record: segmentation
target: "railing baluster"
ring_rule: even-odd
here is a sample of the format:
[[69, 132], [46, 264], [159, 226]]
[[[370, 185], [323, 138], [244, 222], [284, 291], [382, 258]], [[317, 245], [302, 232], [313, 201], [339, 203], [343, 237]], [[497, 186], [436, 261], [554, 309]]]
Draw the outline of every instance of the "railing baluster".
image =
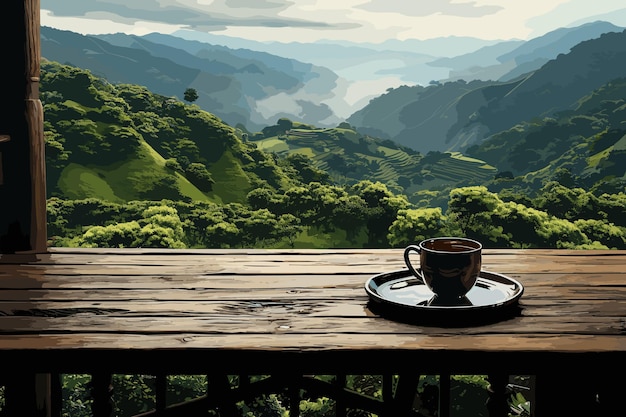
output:
[[29, 372], [16, 372], [3, 375], [3, 381], [5, 385], [5, 392], [4, 390], [5, 402], [4, 407], [0, 412], [0, 416], [5, 417], [20, 417], [25, 416], [42, 417], [46, 417], [50, 416], [50, 399], [51, 387], [50, 374], [36, 374]]
[[239, 415], [228, 376], [228, 375], [207, 376], [207, 384], [210, 395], [217, 399], [215, 404], [218, 404], [218, 408], [220, 416], [223, 417], [235, 416]]
[[51, 417], [61, 417], [62, 413], [63, 401], [62, 380], [63, 374], [51, 374], [50, 387], [50, 397]]
[[344, 374], [340, 374], [335, 377], [335, 383], [337, 387], [337, 396], [335, 399], [335, 409], [336, 417], [346, 417], [347, 413], [346, 402], [344, 395], [344, 389], [346, 386], [347, 376]]
[[112, 398], [113, 391], [112, 378], [112, 374], [108, 373], [95, 373], [91, 375], [91, 395], [93, 400], [92, 409], [93, 417], [112, 417], [114, 408]]
[[499, 374], [490, 374], [486, 377], [489, 383], [489, 397], [486, 404], [490, 417], [507, 417], [509, 413], [509, 407], [507, 399], [507, 386], [509, 379], [509, 375]]
[[289, 375], [286, 379], [288, 386], [288, 393], [290, 401], [289, 410], [289, 417], [300, 417], [300, 411], [299, 409], [301, 397], [300, 396], [300, 389], [301, 383], [300, 381], [302, 377], [298, 375]]
[[[561, 371], [557, 373], [550, 373], [538, 374], [536, 380], [536, 405], [536, 412], [536, 416], [553, 415], [605, 416], [616, 415], [609, 412], [605, 413], [602, 406], [597, 397], [602, 392], [602, 381], [606, 376], [598, 373], [584, 372], [575, 369], [570, 371]], [[607, 396], [607, 405], [610, 400]]]
[[614, 371], [609, 371], [608, 373], [597, 377], [599, 381], [598, 396], [598, 409], [605, 415], [610, 416], [622, 414], [624, 413], [624, 404], [623, 400], [624, 392], [624, 383], [621, 381], [622, 375], [616, 375]]
[[163, 374], [157, 374], [155, 384], [155, 408], [157, 412], [165, 410], [167, 404], [166, 400], [167, 396], [167, 375]]
[[536, 375], [529, 375], [529, 391], [526, 399], [529, 401], [530, 405], [530, 417], [537, 417], [537, 415], [535, 411], [536, 391]]
[[451, 393], [451, 374], [441, 374], [439, 384], [439, 417], [450, 417]]
[[394, 402], [394, 388], [393, 383], [394, 378], [392, 374], [388, 373], [384, 373], [382, 376], [382, 399], [384, 404], [386, 405], [385, 410], [385, 416], [393, 417], [395, 415], [393, 410], [395, 405]]
[[405, 373], [398, 375], [398, 379], [392, 404], [393, 414], [396, 415], [410, 415], [411, 413], [417, 392], [420, 376], [417, 372], [412, 372], [410, 373]]
[[394, 393], [394, 386], [393, 381], [394, 377], [391, 373], [386, 373], [382, 375], [382, 397], [384, 402], [389, 402], [393, 401]]

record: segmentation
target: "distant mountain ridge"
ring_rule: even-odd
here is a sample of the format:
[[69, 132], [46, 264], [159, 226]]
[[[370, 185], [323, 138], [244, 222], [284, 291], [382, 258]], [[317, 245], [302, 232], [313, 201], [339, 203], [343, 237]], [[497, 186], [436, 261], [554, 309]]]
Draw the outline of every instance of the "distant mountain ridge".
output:
[[508, 82], [475, 80], [468, 82], [462, 80], [452, 81], [426, 87], [417, 86], [392, 89], [386, 94], [373, 100], [365, 107], [348, 118], [348, 122], [362, 132], [390, 139], [422, 152], [435, 151], [463, 151], [469, 147], [480, 143], [488, 137], [523, 121], [547, 117], [561, 111], [574, 108], [582, 97], [614, 79], [624, 76], [626, 65], [626, 31], [605, 33], [597, 38], [584, 41], [573, 47], [569, 53], [561, 54], [535, 70]]
[[[113, 83], [130, 83], [145, 86], [155, 93], [182, 99], [184, 91], [188, 88], [196, 89], [200, 98], [195, 102], [202, 108], [213, 113], [232, 126], [242, 125], [249, 130], [255, 131], [274, 123], [281, 117], [289, 117], [293, 119], [322, 126], [333, 126], [341, 121], [323, 101], [333, 95], [332, 91], [337, 85], [337, 75], [324, 68], [262, 53], [235, 51], [222, 47], [199, 45], [196, 56], [183, 49], [153, 42], [146, 38], [122, 34], [94, 36], [87, 36], [45, 27], [41, 27], [41, 44], [42, 56], [47, 59], [87, 69]], [[191, 42], [179, 40], [191, 48]]]
[[[368, 177], [386, 182], [394, 191], [416, 195], [425, 190], [441, 192], [463, 183], [463, 178], [476, 183], [489, 183], [502, 175], [525, 175], [524, 186], [530, 178], [548, 180], [557, 167], [569, 170], [592, 186], [610, 171], [620, 183], [624, 173], [613, 167], [622, 161], [623, 127], [613, 119], [603, 120], [602, 113], [608, 111], [619, 114], [623, 97], [611, 83], [623, 77], [626, 66], [626, 31], [604, 33], [598, 37], [581, 42], [532, 71], [509, 81], [482, 80], [433, 82], [428, 86], [407, 86], [391, 89], [348, 118], [348, 122], [327, 127], [313, 123], [306, 129], [272, 135], [248, 132], [243, 122], [236, 123], [232, 132], [241, 138], [248, 137], [264, 150], [279, 153], [302, 152], [321, 169], [327, 169], [334, 180], [351, 182]], [[146, 82], [146, 77], [174, 93], [156, 93], [159, 109], [180, 93], [189, 80], [204, 79], [215, 94], [212, 114], [233, 126], [219, 114], [228, 106], [239, 106], [242, 93], [260, 110], [267, 99], [255, 100], [265, 94], [284, 95], [285, 91], [315, 86], [317, 72], [307, 72], [308, 64], [249, 50], [237, 50], [156, 34], [144, 38], [117, 34], [100, 37], [82, 37], [70, 32], [50, 31], [42, 39], [48, 52], [60, 53], [69, 51], [63, 41], [76, 42], [63, 62], [96, 62], [101, 70], [93, 72], [116, 85], [120, 80], [111, 81], [105, 74], [107, 70], [123, 79], [135, 77]], [[578, 123], [579, 118], [593, 120], [578, 133], [582, 138], [553, 138], [549, 123], [567, 112], [578, 112], [571, 122]], [[189, 152], [186, 134], [166, 131], [162, 134], [175, 136], [179, 143], [171, 139], [160, 152], [171, 153], [157, 160], [157, 165], [181, 152]], [[601, 143], [617, 143], [614, 148], [604, 147], [601, 154], [591, 154], [595, 148], [593, 128], [613, 131]], [[520, 155], [542, 155], [531, 164], [521, 165], [519, 158], [508, 158], [501, 153], [516, 148]], [[490, 48], [501, 56], [515, 45], [521, 56], [528, 57], [522, 44], [512, 43]], [[275, 112], [281, 106], [271, 105], [274, 116], [302, 124], [302, 113], [295, 117], [289, 112]], [[615, 105], [583, 110], [599, 96], [605, 96]], [[178, 186], [169, 188], [190, 198], [198, 193], [176, 179]], [[346, 138], [365, 143], [370, 139], [378, 143], [372, 148], [354, 149]], [[234, 191], [227, 185], [229, 176], [218, 164], [223, 192]], [[247, 177], [243, 189], [250, 189], [259, 178]], [[93, 135], [91, 123], [85, 118], [86, 136]], [[66, 189], [70, 189], [71, 176], [62, 176]], [[199, 161], [210, 172], [213, 168], [212, 161]], [[322, 82], [315, 94], [329, 93]], [[595, 30], [613, 29], [599, 21]], [[88, 174], [94, 179], [106, 173], [94, 171]], [[241, 105], [236, 116], [246, 118]], [[243, 196], [239, 194], [228, 198], [238, 202]], [[278, 122], [274, 121], [259, 130], [264, 131]], [[578, 29], [584, 32], [595, 25], [587, 25]], [[249, 94], [241, 91], [244, 84], [250, 88]], [[144, 135], [159, 137], [154, 132], [146, 131]], [[409, 149], [420, 155], [411, 158]], [[570, 39], [575, 30], [565, 31]], [[595, 160], [583, 162], [590, 154]], [[577, 160], [575, 170], [568, 165]], [[72, 102], [61, 102], [73, 109]], [[553, 153], [558, 141], [559, 154]], [[73, 78], [82, 83], [83, 76]], [[240, 163], [228, 162], [232, 168]], [[387, 139], [393, 146], [383, 145]], [[542, 46], [551, 44], [543, 39]]]
[[[554, 54], [568, 50], [575, 42], [617, 28], [604, 21], [575, 28], [561, 29], [529, 41], [484, 41], [476, 39], [446, 38], [423, 41], [389, 41], [378, 45], [351, 43], [328, 44], [264, 43], [215, 36], [206, 38], [224, 41], [224, 45], [156, 33], [140, 36], [117, 34], [87, 36], [45, 27], [41, 28], [43, 57], [87, 69], [113, 83], [126, 82], [145, 86], [156, 93], [181, 98], [186, 88], [194, 88], [200, 93], [196, 104], [219, 117], [231, 126], [239, 126], [253, 132], [275, 123], [281, 117], [322, 127], [332, 127], [351, 116], [386, 90], [402, 87], [397, 83], [411, 86], [425, 78], [434, 83], [463, 78], [467, 80], [502, 80], [520, 73], [535, 70]], [[461, 45], [456, 50], [474, 51], [455, 57], [437, 57], [436, 51], [453, 50], [454, 45]], [[392, 137], [396, 134], [383, 128], [381, 137]], [[236, 46], [256, 46], [276, 54]], [[386, 82], [393, 83], [397, 85], [380, 84]]]
[[451, 58], [444, 58], [433, 61], [430, 65], [450, 68], [450, 76], [444, 81], [452, 81], [461, 79], [470, 80], [485, 80], [510, 81], [529, 72], [537, 69], [550, 60], [555, 58], [560, 54], [570, 53], [571, 48], [584, 41], [600, 37], [603, 33], [619, 32], [625, 29], [607, 22], [598, 21], [571, 28], [559, 28], [544, 35], [527, 41], [508, 41], [485, 47], [473, 52]]

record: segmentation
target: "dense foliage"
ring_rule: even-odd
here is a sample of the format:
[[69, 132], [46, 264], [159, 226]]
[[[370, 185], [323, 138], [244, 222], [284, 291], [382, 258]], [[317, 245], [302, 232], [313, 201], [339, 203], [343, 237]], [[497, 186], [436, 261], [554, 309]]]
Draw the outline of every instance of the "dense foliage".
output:
[[133, 200], [159, 200], [165, 198], [186, 201], [196, 200], [226, 202], [244, 200], [247, 192], [265, 184], [278, 190], [293, 185], [289, 172], [280, 168], [272, 155], [258, 151], [256, 147], [240, 140], [241, 132], [225, 124], [215, 116], [178, 100], [153, 94], [144, 87], [126, 84], [112, 85], [84, 70], [43, 60], [42, 64], [41, 99], [44, 106], [48, 195], [68, 199], [95, 197], [118, 202]]
[[[418, 177], [429, 178], [426, 169], [451, 156], [431, 153], [423, 157], [386, 142], [359, 136], [345, 122], [336, 129], [317, 129], [283, 119], [254, 136], [224, 124], [214, 115], [135, 85], [113, 85], [78, 68], [45, 61], [42, 66], [42, 99], [44, 106], [49, 199], [48, 203], [50, 243], [57, 246], [211, 248], [256, 247], [398, 247], [427, 236], [458, 234], [481, 239], [487, 247], [624, 248], [625, 236], [623, 181], [617, 176], [624, 151], [623, 99], [618, 98], [626, 85], [618, 79], [581, 101], [579, 108], [555, 120], [536, 121], [502, 133], [502, 137], [517, 135], [517, 151], [509, 154], [498, 151], [499, 135], [472, 151], [509, 169], [482, 184], [449, 181], [447, 185], [407, 195], [396, 192], [400, 176], [390, 176], [389, 183], [356, 177], [344, 184], [336, 183], [337, 171], [348, 165], [358, 166], [352, 154], [382, 157], [393, 149], [393, 154], [413, 155], [422, 167]], [[532, 157], [523, 172], [516, 168], [520, 156], [540, 147], [544, 137], [555, 137], [541, 154], [545, 165], [553, 155], [559, 155], [558, 169], [530, 173]], [[326, 151], [322, 166], [302, 150], [320, 147], [327, 150], [339, 144], [343, 151], [336, 162]], [[289, 144], [289, 152], [268, 152], [256, 146], [265, 140]]]
[[48, 202], [49, 230], [52, 245], [59, 246], [113, 247], [228, 248], [277, 247], [401, 247], [427, 237], [451, 235], [468, 236], [482, 241], [486, 247], [544, 248], [626, 248], [626, 193], [597, 195], [579, 188], [568, 188], [555, 181], [548, 182], [535, 197], [496, 194], [481, 186], [457, 188], [450, 193], [446, 211], [436, 207], [416, 207], [401, 196], [394, 196], [383, 184], [364, 181], [352, 187], [341, 187], [313, 182], [278, 193], [268, 188], [259, 188], [248, 193], [248, 204], [174, 201], [170, 200], [117, 203], [97, 199], [69, 200], [50, 198]]

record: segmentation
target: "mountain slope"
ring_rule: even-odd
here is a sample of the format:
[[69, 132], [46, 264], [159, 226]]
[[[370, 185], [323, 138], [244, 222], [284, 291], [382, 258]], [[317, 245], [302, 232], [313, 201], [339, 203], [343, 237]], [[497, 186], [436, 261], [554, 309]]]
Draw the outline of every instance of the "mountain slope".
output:
[[[626, 65], [626, 31], [602, 34], [599, 38], [585, 41], [573, 47], [570, 53], [560, 55], [537, 70], [509, 82], [492, 81], [450, 82], [424, 87], [410, 87], [391, 90], [385, 95], [371, 101], [369, 105], [348, 118], [348, 122], [363, 132], [388, 133], [386, 137], [424, 153], [432, 150], [443, 151], [462, 151], [492, 135], [526, 120], [548, 117], [557, 112], [574, 108], [580, 98], [616, 78], [623, 76]], [[380, 113], [377, 109], [385, 107], [386, 111]]]
[[488, 80], [509, 81], [539, 68], [547, 62], [561, 54], [569, 53], [572, 47], [584, 41], [597, 38], [605, 33], [622, 31], [625, 29], [603, 21], [598, 21], [571, 28], [560, 28], [528, 41], [507, 41], [484, 47], [474, 52], [448, 58], [441, 58], [429, 63], [433, 66], [450, 68], [450, 76], [444, 81], [453, 81], [461, 79], [470, 80]]
[[220, 203], [245, 202], [247, 193], [261, 184], [280, 190], [294, 183], [278, 166], [273, 159], [240, 139], [235, 130], [213, 115], [198, 108], [167, 97], [154, 94], [142, 86], [127, 84], [113, 85], [85, 70], [42, 59], [41, 96], [45, 114], [47, 185], [48, 195], [74, 199], [93, 197], [114, 201], [173, 199], [177, 200], [212, 201]]
[[554, 177], [557, 172], [567, 172], [579, 185], [588, 189], [603, 187], [613, 184], [622, 190], [626, 181], [626, 78], [620, 78], [607, 84], [580, 99], [575, 109], [557, 113], [551, 118], [521, 123], [509, 129], [492, 136], [480, 144], [469, 148], [467, 152], [474, 157], [484, 159], [515, 176], [522, 177], [527, 184], [533, 184], [534, 188]]
[[[94, 36], [85, 36], [71, 32], [41, 27], [41, 57], [87, 69], [113, 83], [127, 83], [141, 85], [158, 94], [181, 99], [186, 88], [195, 88], [200, 98], [195, 102], [202, 108], [213, 113], [232, 126], [243, 125], [247, 130], [256, 131], [282, 117], [288, 117], [321, 126], [335, 126], [340, 120], [323, 101], [332, 98], [332, 89], [337, 86], [337, 75], [324, 68], [266, 54], [238, 52], [208, 45], [190, 45], [191, 41], [176, 40], [178, 48], [154, 42], [146, 38], [122, 34]], [[197, 49], [196, 56], [179, 47], [184, 44]], [[164, 35], [160, 40], [173, 39]]]
[[256, 137], [251, 139], [261, 150], [283, 156], [298, 154], [304, 155], [319, 169], [326, 171], [336, 184], [351, 185], [363, 180], [383, 183], [394, 193], [407, 195], [411, 201], [416, 202], [421, 191], [433, 189], [446, 189], [467, 184], [481, 183], [493, 179], [496, 173], [495, 168], [478, 159], [469, 158], [459, 153], [440, 153], [436, 152], [425, 155], [387, 140], [382, 140], [358, 133], [348, 124], [344, 123], [336, 128], [318, 128], [308, 125], [294, 124], [282, 129], [279, 125], [266, 128], [264, 137]]

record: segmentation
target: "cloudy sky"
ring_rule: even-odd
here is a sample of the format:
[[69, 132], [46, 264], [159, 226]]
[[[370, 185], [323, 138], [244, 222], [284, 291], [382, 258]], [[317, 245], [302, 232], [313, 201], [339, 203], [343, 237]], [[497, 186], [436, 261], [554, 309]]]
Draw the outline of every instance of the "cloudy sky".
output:
[[605, 20], [626, 28], [626, 5], [623, 0], [41, 0], [41, 24], [85, 34], [96, 34], [120, 32], [141, 35], [152, 32], [171, 33], [180, 29], [189, 29], [221, 35], [264, 41], [289, 41], [312, 42], [319, 40], [341, 40], [378, 43], [388, 39], [426, 39], [450, 36], [468, 36], [491, 40], [530, 39], [560, 27], [576, 26], [590, 21]]

